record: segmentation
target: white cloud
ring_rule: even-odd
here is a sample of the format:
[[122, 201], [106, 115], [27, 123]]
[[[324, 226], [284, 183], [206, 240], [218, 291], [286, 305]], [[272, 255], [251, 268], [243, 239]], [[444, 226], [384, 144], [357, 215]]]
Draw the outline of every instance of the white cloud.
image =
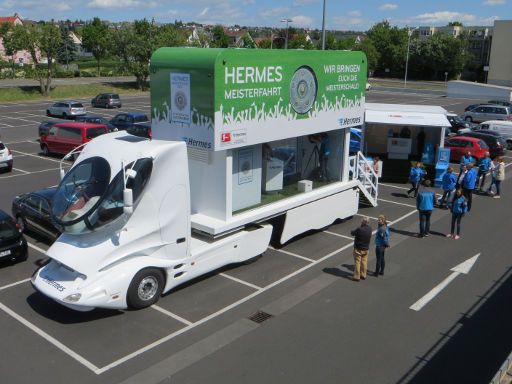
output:
[[412, 17], [416, 22], [436, 25], [441, 24], [445, 24], [451, 22], [458, 21], [464, 23], [473, 22], [478, 18], [474, 15], [457, 12], [443, 11], [429, 13], [425, 13]]
[[53, 8], [58, 11], [67, 11], [71, 9], [71, 7], [69, 4], [65, 3], [55, 3], [57, 4], [49, 5]]
[[314, 20], [311, 17], [302, 15], [299, 15], [291, 17], [293, 26], [302, 27], [308, 27], [312, 26]]
[[244, 0], [243, 2], [242, 0], [242, 5], [248, 6], [246, 5], [251, 5], [255, 4], [255, 0]]
[[398, 5], [396, 4], [387, 3], [380, 6], [379, 9], [383, 11], [394, 10], [398, 8]]
[[288, 12], [289, 12], [289, 8], [287, 7], [276, 7], [278, 8], [273, 8], [263, 11], [260, 12], [260, 16], [267, 18], [274, 18], [285, 17]]
[[361, 11], [353, 10], [355, 11], [348, 12], [346, 16], [337, 16], [332, 18], [332, 29], [347, 30], [352, 30], [354, 29], [359, 30], [363, 30], [368, 28], [371, 23], [370, 21], [366, 19], [361, 17], [362, 15]]
[[207, 15], [209, 10], [209, 8], [207, 7], [205, 8], [199, 13], [199, 17], [202, 17]]
[[311, 4], [320, 3], [320, 0], [295, 0], [292, 5], [297, 7]]
[[362, 15], [360, 11], [356, 10], [352, 11], [351, 10], [348, 14], [349, 17], [357, 18], [361, 16]]
[[227, 1], [221, 2], [217, 1], [209, 1], [203, 3], [208, 3], [208, 6], [203, 9], [194, 19], [196, 21], [205, 24], [220, 24], [225, 25], [240, 24], [242, 20], [246, 20], [247, 16], [240, 7], [235, 6], [230, 2]]
[[147, 6], [146, 4], [140, 1], [136, 0], [93, 0], [87, 4], [87, 7], [92, 8], [121, 8], [130, 7], [128, 8], [139, 7], [143, 5]]
[[486, 0], [482, 3], [485, 5], [492, 6], [498, 5], [502, 5], [506, 4], [506, 0]]

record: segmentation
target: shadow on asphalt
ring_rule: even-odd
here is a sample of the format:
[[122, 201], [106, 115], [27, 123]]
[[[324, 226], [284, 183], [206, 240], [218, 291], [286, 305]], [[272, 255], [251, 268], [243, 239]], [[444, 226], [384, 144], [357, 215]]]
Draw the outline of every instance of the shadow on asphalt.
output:
[[393, 192], [390, 194], [394, 197], [400, 198], [404, 198], [409, 199], [409, 195], [406, 193], [401, 193]]
[[406, 236], [414, 237], [418, 237], [418, 232], [414, 232], [398, 229], [393, 227], [389, 227], [389, 231], [392, 233], [394, 233]]
[[354, 265], [344, 264], [343, 264], [339, 267], [328, 267], [323, 269], [323, 272], [339, 277], [345, 278], [351, 280], [352, 280], [354, 268]]
[[499, 280], [486, 292], [479, 299], [446, 333], [440, 335], [439, 339], [424, 356], [417, 356], [418, 362], [397, 382], [401, 384], [408, 383], [414, 384], [490, 383], [511, 352], [512, 340], [512, 307], [511, 303], [512, 281], [512, 267], [509, 267]]

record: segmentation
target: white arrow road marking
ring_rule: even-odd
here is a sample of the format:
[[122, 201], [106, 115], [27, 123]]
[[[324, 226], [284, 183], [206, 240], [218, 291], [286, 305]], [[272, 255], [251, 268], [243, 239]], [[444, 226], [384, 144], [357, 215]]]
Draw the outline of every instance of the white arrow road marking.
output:
[[451, 269], [452, 273], [439, 284], [411, 306], [409, 308], [416, 311], [420, 310], [433, 299], [461, 273], [468, 274], [474, 264], [480, 255], [480, 252], [478, 254], [470, 258]]

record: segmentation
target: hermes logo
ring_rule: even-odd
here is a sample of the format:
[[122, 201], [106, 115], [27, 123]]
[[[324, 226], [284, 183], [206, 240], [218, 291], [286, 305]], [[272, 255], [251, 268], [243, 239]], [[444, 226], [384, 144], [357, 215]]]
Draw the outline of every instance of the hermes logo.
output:
[[231, 140], [231, 133], [222, 133], [221, 138], [221, 142], [225, 143], [226, 142], [230, 142]]

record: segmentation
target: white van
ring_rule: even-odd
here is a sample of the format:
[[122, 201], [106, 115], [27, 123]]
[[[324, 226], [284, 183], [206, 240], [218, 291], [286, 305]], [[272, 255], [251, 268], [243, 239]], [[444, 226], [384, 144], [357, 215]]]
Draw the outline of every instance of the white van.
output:
[[480, 129], [498, 132], [507, 142], [507, 149], [512, 149], [512, 121], [490, 120], [492, 121], [485, 121], [480, 124]]

